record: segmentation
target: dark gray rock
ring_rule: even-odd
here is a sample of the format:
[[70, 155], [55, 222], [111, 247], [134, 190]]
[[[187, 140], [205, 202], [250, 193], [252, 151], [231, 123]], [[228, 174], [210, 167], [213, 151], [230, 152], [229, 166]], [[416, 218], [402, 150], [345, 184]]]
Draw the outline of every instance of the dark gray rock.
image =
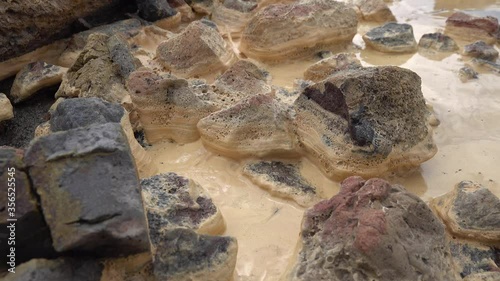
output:
[[483, 41], [477, 41], [473, 43], [465, 46], [464, 49], [464, 53], [465, 55], [473, 57], [490, 61], [495, 61], [499, 56], [499, 52], [492, 46], [487, 44]]
[[154, 259], [154, 273], [158, 280], [194, 280], [217, 281], [227, 281], [232, 280], [232, 276], [236, 260], [237, 250], [237, 243], [236, 238], [204, 235], [198, 235], [194, 231], [186, 229], [176, 229], [166, 233], [157, 249]]
[[463, 278], [472, 274], [491, 271], [494, 270], [499, 270], [495, 262], [500, 254], [500, 250], [494, 247], [476, 244], [468, 243], [466, 241], [462, 241], [458, 239], [451, 239], [450, 244], [450, 250], [455, 262], [459, 269], [460, 275]]
[[110, 58], [113, 63], [118, 70], [119, 75], [126, 80], [132, 72], [136, 70], [138, 63], [134, 57], [131, 52], [130, 47], [124, 36], [119, 35], [115, 35], [110, 37], [107, 43]]
[[177, 12], [176, 10], [169, 6], [167, 0], [136, 0], [139, 10], [139, 16], [149, 21], [155, 21], [175, 15]]
[[254, 0], [224, 0], [223, 2], [223, 6], [229, 9], [235, 10], [243, 13], [247, 13], [252, 11], [253, 10], [257, 7], [257, 2]]
[[432, 33], [424, 34], [419, 41], [418, 45], [420, 48], [429, 49], [436, 51], [443, 52], [452, 52], [458, 50], [459, 48], [455, 41], [450, 37], [441, 33], [437, 32], [438, 33]]
[[101, 256], [118, 256], [144, 252], [149, 250], [146, 218], [144, 212], [137, 173], [126, 137], [120, 125], [116, 123], [108, 123], [101, 125], [95, 125], [56, 133], [34, 140], [25, 154], [25, 162], [28, 167], [33, 186], [41, 201], [41, 205], [46, 221], [50, 228], [54, 247], [58, 252], [71, 251], [85, 252]]
[[437, 280], [446, 281], [454, 281], [459, 280], [446, 242], [444, 226], [421, 199], [397, 185], [392, 185], [381, 179], [373, 178], [366, 181], [359, 177], [350, 177], [343, 181], [340, 192], [328, 200], [324, 200], [305, 212], [301, 230], [301, 246], [296, 263], [290, 274], [290, 280], [314, 280], [351, 281], [356, 280], [385, 281], [389, 280], [410, 281], [416, 280], [429, 281]]
[[417, 51], [417, 44], [413, 32], [412, 26], [408, 24], [402, 24], [391, 22], [379, 27], [372, 29], [363, 36], [363, 39], [368, 46], [380, 52], [395, 53], [409, 53]]

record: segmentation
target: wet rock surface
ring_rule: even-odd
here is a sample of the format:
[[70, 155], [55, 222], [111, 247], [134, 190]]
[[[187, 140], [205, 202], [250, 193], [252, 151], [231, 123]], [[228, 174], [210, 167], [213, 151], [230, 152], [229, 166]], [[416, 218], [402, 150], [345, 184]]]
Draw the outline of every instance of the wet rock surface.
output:
[[380, 52], [393, 53], [409, 53], [417, 51], [417, 44], [414, 37], [412, 26], [408, 24], [390, 23], [385, 24], [385, 25], [372, 29], [363, 36], [363, 39], [368, 46]]
[[458, 50], [459, 48], [455, 41], [450, 37], [439, 32], [437, 33], [432, 33], [424, 34], [419, 41], [418, 45], [420, 48], [432, 50], [442, 52], [453, 52]]
[[0, 122], [14, 118], [14, 114], [13, 107], [10, 101], [5, 94], [1, 93], [0, 94]]
[[144, 212], [137, 173], [125, 134], [119, 124], [109, 123], [102, 125], [97, 125], [55, 133], [35, 140], [25, 154], [25, 161], [30, 173], [34, 189], [40, 198], [43, 212], [51, 231], [54, 247], [58, 252], [69, 251], [84, 252], [102, 256], [115, 256], [139, 253], [149, 250], [146, 219]]
[[499, 52], [492, 46], [487, 44], [483, 41], [477, 41], [473, 43], [465, 46], [464, 47], [464, 55], [465, 55], [476, 58], [495, 62], [496, 60], [499, 56]]
[[323, 59], [314, 64], [305, 70], [304, 75], [304, 79], [313, 81], [318, 82], [337, 72], [347, 70], [354, 69], [358, 69], [362, 67], [360, 62], [353, 53], [340, 53]]
[[458, 280], [448, 248], [446, 244], [444, 227], [423, 201], [400, 186], [391, 185], [383, 180], [374, 178], [366, 181], [359, 177], [351, 177], [343, 181], [340, 192], [330, 199], [321, 202], [306, 211], [301, 228], [301, 248], [288, 280], [439, 280]]
[[226, 237], [203, 235], [198, 235], [194, 231], [186, 229], [177, 229], [167, 232], [157, 249], [154, 259], [154, 274], [158, 280], [186, 280], [227, 281], [231, 280], [236, 261], [237, 249], [237, 240], [231, 237]]

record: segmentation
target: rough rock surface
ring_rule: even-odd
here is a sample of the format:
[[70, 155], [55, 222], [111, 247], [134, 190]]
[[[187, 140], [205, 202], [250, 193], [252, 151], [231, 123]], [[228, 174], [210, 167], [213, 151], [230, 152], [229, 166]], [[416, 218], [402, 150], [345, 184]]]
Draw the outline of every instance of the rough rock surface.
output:
[[441, 33], [437, 32], [438, 33], [428, 33], [423, 35], [419, 41], [418, 46], [421, 48], [428, 49], [441, 52], [450, 52], [457, 51], [459, 48], [455, 41], [450, 37]]
[[497, 255], [500, 254], [500, 250], [490, 246], [483, 245], [476, 243], [471, 243], [471, 241], [464, 241], [459, 239], [455, 238], [449, 239], [450, 250], [462, 278], [473, 274], [491, 271], [499, 271], [498, 265], [494, 263], [498, 260]]
[[392, 171], [396, 172], [416, 167], [433, 156], [437, 150], [432, 139], [432, 130], [428, 121], [430, 116], [421, 89], [421, 79], [417, 74], [409, 70], [393, 66], [373, 67], [338, 72], [325, 80], [306, 88], [297, 99], [294, 106], [296, 114], [294, 120], [296, 130], [307, 156], [323, 170], [326, 175], [341, 178], [351, 175], [376, 176]]
[[294, 201], [303, 206], [310, 207], [321, 200], [316, 187], [303, 177], [300, 172], [299, 166], [293, 164], [289, 164], [277, 161], [260, 161], [246, 164], [243, 169], [243, 174], [249, 178], [253, 182], [257, 185], [270, 191], [271, 194], [280, 197], [294, 200]]
[[357, 69], [362, 67], [361, 63], [353, 53], [340, 53], [327, 58], [321, 60], [311, 66], [305, 70], [304, 75], [304, 79], [313, 81], [318, 82], [325, 79], [329, 76], [339, 71], [347, 70], [352, 69]]
[[219, 108], [210, 101], [205, 99], [201, 94], [190, 86], [187, 80], [170, 77], [163, 77], [150, 70], [144, 69], [132, 73], [127, 83], [133, 103], [137, 111], [147, 139], [148, 143], [152, 144], [172, 138], [175, 142], [184, 143], [195, 141], [200, 137], [196, 126], [199, 120], [219, 109]]
[[100, 124], [56, 133], [34, 140], [25, 154], [25, 163], [29, 170], [34, 189], [40, 198], [44, 216], [50, 228], [54, 247], [58, 251], [81, 251], [103, 256], [126, 255], [148, 251], [149, 245], [146, 218], [144, 212], [137, 173], [125, 134], [119, 124], [113, 123]]
[[376, 28], [372, 29], [362, 37], [366, 44], [368, 46], [380, 52], [393, 53], [409, 53], [417, 51], [417, 44], [414, 37], [412, 25], [406, 24], [401, 24], [392, 22]]
[[328, 200], [324, 200], [306, 211], [302, 224], [300, 251], [288, 280], [364, 280], [379, 281], [394, 280], [405, 281], [416, 280], [429, 281], [433, 280], [454, 281], [459, 280], [446, 242], [444, 226], [423, 201], [400, 186], [392, 185], [381, 179], [374, 178], [366, 181], [359, 177], [351, 177], [343, 181], [340, 192]]
[[98, 97], [111, 102], [116, 102], [120, 103], [126, 97], [128, 93], [124, 86], [125, 81], [130, 73], [134, 71], [139, 64], [130, 52], [128, 44], [124, 38], [119, 35], [110, 37], [100, 33], [90, 34], [87, 44], [76, 61], [63, 78], [62, 84], [56, 94], [56, 97]]
[[231, 33], [231, 36], [234, 38], [240, 37], [242, 32], [254, 13], [256, 9], [258, 4], [256, 0], [224, 0], [220, 5], [217, 1], [211, 19], [219, 26], [219, 28], [223, 31], [227, 33]]
[[493, 35], [499, 31], [499, 24], [498, 20], [494, 17], [489, 16], [485, 17], [478, 17], [474, 16], [461, 12], [455, 12], [446, 20], [446, 24], [445, 33], [464, 40], [468, 41], [485, 40], [488, 44], [492, 44], [497, 40]]
[[478, 74], [471, 66], [467, 65], [459, 69], [459, 77], [462, 82], [466, 82], [473, 79], [477, 79], [478, 78]]
[[236, 56], [228, 43], [226, 43], [216, 28], [210, 26], [201, 21], [195, 21], [191, 23], [178, 35], [165, 41], [158, 46], [156, 53], [158, 61], [167, 69], [178, 75], [188, 77], [225, 70], [229, 66], [237, 60]]
[[221, 213], [205, 190], [199, 184], [192, 180], [178, 175], [174, 173], [165, 173], [141, 180], [142, 193], [147, 214], [151, 242], [154, 247], [158, 246], [166, 233], [177, 228], [186, 228], [194, 230], [198, 233], [203, 234], [210, 234], [214, 235], [222, 233], [225, 229], [225, 224]]
[[287, 4], [276, 4], [270, 5], [257, 12], [248, 23], [242, 35], [240, 50], [247, 56], [263, 60], [282, 60], [311, 54], [326, 46], [342, 43], [350, 43], [357, 31], [357, 17], [354, 9], [343, 3], [325, 0], [311, 0]]
[[13, 107], [10, 101], [5, 94], [1, 93], [0, 94], [0, 122], [14, 118], [14, 114]]
[[63, 75], [67, 72], [67, 68], [62, 67], [42, 62], [35, 62], [27, 65], [16, 75], [10, 94], [13, 99], [13, 103], [18, 103], [29, 98], [39, 90], [43, 88], [53, 86], [59, 84], [62, 80]]
[[[23, 161], [23, 151], [15, 148], [0, 146], [0, 222], [0, 251], [5, 254], [0, 257], [1, 268], [5, 267], [10, 260], [6, 255], [10, 255], [10, 246], [15, 246], [15, 264], [19, 264], [32, 258], [53, 257], [55, 252], [52, 246], [52, 242], [49, 229], [44, 220], [41, 210], [39, 209], [37, 200], [31, 189], [30, 181], [25, 167]], [[11, 228], [7, 228], [10, 224], [7, 219], [17, 219], [15, 226], [15, 245], [8, 244], [12, 239], [9, 240]], [[15, 193], [15, 201], [12, 202], [7, 199]]]
[[69, 281], [100, 281], [103, 267], [97, 260], [82, 260], [70, 258], [61, 258], [56, 260], [34, 259], [17, 267], [15, 274], [7, 274], [3, 281]]
[[500, 244], [500, 199], [484, 187], [479, 184], [469, 181], [462, 181], [456, 185], [454, 190], [440, 197], [435, 198], [430, 204], [436, 211], [452, 234], [461, 237], [475, 240]]
[[499, 56], [499, 52], [492, 46], [487, 44], [483, 41], [477, 41], [473, 43], [465, 46], [464, 47], [464, 55], [494, 62]]
[[359, 11], [363, 20], [367, 21], [380, 22], [395, 22], [396, 20], [391, 10], [383, 0], [352, 0], [351, 2]]
[[139, 10], [139, 16], [149, 21], [156, 21], [165, 18], [173, 16], [177, 13], [169, 4], [166, 0], [136, 0]]
[[154, 274], [158, 280], [207, 281], [227, 281], [232, 280], [233, 271], [236, 263], [237, 249], [238, 248], [236, 239], [231, 237], [226, 237], [203, 235], [198, 235], [194, 231], [187, 229], [176, 229], [169, 232], [163, 237], [154, 257]]
[[463, 281], [495, 281], [500, 280], [500, 272], [485, 272], [483, 273], [479, 273], [471, 275], [468, 276], [463, 279]]
[[296, 138], [293, 137], [293, 129], [291, 126], [291, 120], [290, 109], [284, 104], [280, 102], [272, 95], [257, 95], [242, 101], [227, 109], [215, 112], [200, 120], [197, 126], [199, 130], [202, 140], [206, 147], [210, 148], [216, 152], [230, 157], [251, 156], [258, 156], [283, 154], [288, 155], [293, 154], [296, 150]]

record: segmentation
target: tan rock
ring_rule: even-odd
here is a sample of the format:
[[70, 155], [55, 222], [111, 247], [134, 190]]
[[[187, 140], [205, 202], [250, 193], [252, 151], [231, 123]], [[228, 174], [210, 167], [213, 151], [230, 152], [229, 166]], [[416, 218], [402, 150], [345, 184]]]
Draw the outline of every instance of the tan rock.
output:
[[8, 120], [14, 118], [13, 106], [12, 105], [6, 95], [2, 93], [0, 93], [0, 122], [6, 120]]
[[336, 72], [346, 70], [360, 68], [362, 67], [361, 63], [353, 53], [341, 53], [321, 60], [306, 69], [304, 73], [304, 79], [313, 81], [318, 82], [325, 79]]
[[379, 22], [381, 23], [386, 22], [397, 21], [390, 9], [387, 5], [383, 0], [353, 0], [349, 2], [351, 2], [354, 6], [358, 8], [362, 18], [365, 21]]
[[257, 1], [229, 0], [225, 0], [220, 3], [215, 0], [215, 5], [213, 13], [211, 19], [218, 25], [219, 29], [225, 33], [230, 33], [233, 38], [239, 38], [245, 27], [255, 12], [257, 7]]

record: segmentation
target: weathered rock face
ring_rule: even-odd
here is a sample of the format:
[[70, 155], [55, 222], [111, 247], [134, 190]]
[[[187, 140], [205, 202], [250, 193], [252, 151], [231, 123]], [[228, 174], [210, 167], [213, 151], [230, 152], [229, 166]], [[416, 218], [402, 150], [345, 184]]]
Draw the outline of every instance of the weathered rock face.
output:
[[141, 181], [142, 192], [147, 215], [151, 242], [155, 248], [159, 245], [167, 232], [177, 228], [186, 228], [194, 230], [198, 233], [203, 234], [221, 234], [225, 229], [225, 224], [222, 215], [217, 207], [213, 203], [211, 198], [201, 186], [192, 180], [178, 175], [174, 173], [167, 173], [154, 176]]
[[1, 93], [0, 94], [0, 122], [14, 118], [14, 114], [13, 107], [10, 101], [5, 94]]
[[417, 51], [417, 44], [414, 37], [412, 25], [406, 24], [401, 24], [392, 22], [379, 27], [374, 28], [364, 35], [363, 36], [363, 40], [365, 41], [366, 45], [380, 52], [393, 53], [409, 53]]
[[458, 50], [459, 48], [455, 41], [450, 37], [439, 32], [437, 33], [432, 33], [424, 34], [419, 41], [418, 46], [421, 48], [427, 49], [440, 52], [452, 52]]
[[470, 275], [464, 278], [463, 281], [495, 281], [500, 279], [500, 272], [483, 272], [485, 273], [481, 273]]
[[148, 142], [152, 144], [170, 139], [180, 143], [186, 143], [194, 141], [200, 137], [196, 127], [198, 121], [218, 109], [211, 101], [207, 100], [190, 86], [187, 80], [170, 77], [162, 77], [149, 70], [140, 70], [133, 73], [127, 83], [133, 103], [137, 111]]
[[311, 54], [326, 46], [341, 43], [350, 43], [357, 31], [357, 17], [354, 9], [343, 3], [324, 0], [312, 0], [286, 4], [278, 4], [267, 6], [255, 14], [247, 25], [242, 35], [240, 49], [245, 55], [262, 60], [282, 60]]
[[258, 4], [256, 0], [223, 0], [222, 3], [216, 2], [211, 19], [218, 25], [221, 30], [225, 32], [230, 33], [233, 38], [237, 38], [241, 36], [241, 34], [245, 27], [248, 22], [254, 14]]
[[495, 262], [498, 258], [496, 257], [500, 250], [493, 247], [482, 245], [478, 243], [471, 243], [471, 241], [464, 241], [455, 238], [453, 239], [449, 239], [450, 251], [458, 268], [462, 278], [468, 276], [478, 273], [493, 271], [498, 271], [499, 269]]
[[464, 47], [464, 55], [494, 62], [499, 56], [499, 52], [492, 46], [487, 44], [483, 41], [477, 41], [473, 43], [465, 46]]
[[363, 20], [367, 21], [382, 22], [395, 22], [396, 20], [392, 12], [387, 5], [383, 0], [352, 0], [351, 2], [359, 11]]
[[213, 113], [206, 117], [200, 120], [197, 126], [203, 142], [205, 146], [219, 153], [230, 157], [251, 156], [259, 156], [284, 154], [289, 155], [295, 153], [297, 144], [291, 125], [291, 120], [290, 109], [284, 104], [275, 99], [273, 95], [257, 95], [240, 102], [230, 108]]
[[289, 164], [277, 161], [262, 161], [258, 162], [253, 162], [245, 165], [243, 169], [243, 174], [249, 178], [253, 182], [257, 185], [267, 190], [269, 190], [272, 195], [293, 200], [302, 206], [310, 207], [321, 200], [316, 187], [303, 178], [297, 165]]
[[389, 172], [410, 169], [431, 158], [437, 151], [432, 139], [432, 130], [428, 123], [429, 114], [420, 88], [421, 80], [417, 74], [409, 70], [392, 66], [384, 67], [373, 67], [340, 72], [317, 84], [307, 87], [296, 100], [294, 106], [296, 113], [294, 121], [298, 136], [307, 156], [329, 176], [341, 178], [350, 175], [376, 176]]
[[[15, 148], [0, 146], [0, 221], [0, 233], [2, 238], [0, 240], [0, 251], [5, 254], [0, 257], [1, 264], [0, 268], [4, 268], [10, 260], [9, 255], [11, 246], [15, 247], [15, 264], [19, 264], [32, 258], [51, 257], [55, 255], [49, 230], [38, 207], [38, 203], [31, 189], [31, 185], [23, 161], [23, 151]], [[15, 223], [15, 229], [7, 228], [10, 224], [9, 219], [18, 219]], [[9, 244], [11, 240], [11, 230], [15, 232], [14, 244]], [[15, 201], [8, 201], [8, 199], [14, 195], [15, 195]]]
[[166, 68], [176, 74], [185, 77], [192, 77], [198, 75], [209, 73], [214, 73], [218, 71], [224, 70], [237, 60], [236, 56], [230, 46], [224, 40], [216, 28], [210, 26], [202, 21], [196, 21], [189, 24], [179, 35], [167, 40], [158, 46], [156, 54], [159, 62]]
[[18, 103], [29, 98], [39, 90], [51, 86], [56, 85], [62, 81], [63, 75], [67, 72], [66, 68], [42, 62], [35, 62], [27, 65], [17, 74], [10, 92], [14, 103]]
[[156, 21], [165, 18], [173, 16], [177, 13], [168, 3], [167, 0], [136, 0], [139, 10], [139, 16], [149, 21]]
[[306, 211], [302, 224], [300, 252], [288, 280], [370, 280], [374, 281], [399, 280], [403, 281], [418, 280], [459, 280], [454, 268], [450, 253], [446, 243], [444, 227], [420, 198], [405, 191], [403, 187], [396, 185], [391, 185], [383, 180], [374, 178], [366, 181], [359, 177], [350, 177], [342, 182], [341, 192], [328, 200], [323, 201]]
[[454, 190], [440, 197], [434, 199], [431, 204], [448, 228], [449, 231], [454, 235], [475, 240], [499, 244], [500, 238], [500, 199], [497, 197], [486, 188], [476, 183], [468, 181], [463, 181], [456, 185]]
[[498, 32], [499, 26], [498, 19], [490, 16], [484, 17], [477, 17], [460, 12], [456, 12], [449, 17], [446, 21], [445, 33], [464, 40], [473, 42], [479, 40], [485, 40], [488, 44], [492, 44], [496, 41], [494, 34]]
[[353, 53], [340, 53], [327, 58], [323, 59], [306, 69], [304, 73], [304, 79], [313, 81], [318, 82], [325, 79], [329, 76], [339, 71], [354, 69], [357, 69], [362, 67], [361, 63]]
[[62, 84], [56, 94], [56, 97], [98, 97], [111, 102], [116, 102], [120, 103], [126, 97], [128, 93], [124, 86], [125, 81], [130, 73], [136, 69], [140, 63], [133, 56], [130, 52], [128, 44], [125, 39], [118, 35], [110, 37], [101, 33], [90, 34], [87, 44], [76, 61], [63, 78]]
[[54, 247], [58, 251], [78, 251], [89, 252], [95, 255], [108, 256], [126, 255], [148, 251], [149, 247], [146, 218], [144, 212], [137, 173], [126, 137], [120, 125], [115, 123], [108, 123], [101, 125], [96, 125], [56, 133], [34, 140], [25, 154], [25, 161], [30, 173], [34, 188], [40, 199], [44, 216], [50, 228]]
[[194, 231], [187, 229], [175, 229], [167, 233], [163, 238], [156, 252], [154, 259], [154, 274], [158, 280], [186, 281], [190, 280], [195, 281], [231, 281], [236, 261], [237, 251], [237, 243], [236, 238], [204, 235], [198, 235]]
[[23, 264], [16, 268], [16, 273], [7, 275], [3, 280], [6, 281], [45, 281], [49, 280], [54, 281], [66, 281], [70, 280], [75, 281], [97, 281], [101, 280], [103, 266], [97, 260], [81, 260], [70, 258], [62, 258], [54, 260], [35, 259]]

